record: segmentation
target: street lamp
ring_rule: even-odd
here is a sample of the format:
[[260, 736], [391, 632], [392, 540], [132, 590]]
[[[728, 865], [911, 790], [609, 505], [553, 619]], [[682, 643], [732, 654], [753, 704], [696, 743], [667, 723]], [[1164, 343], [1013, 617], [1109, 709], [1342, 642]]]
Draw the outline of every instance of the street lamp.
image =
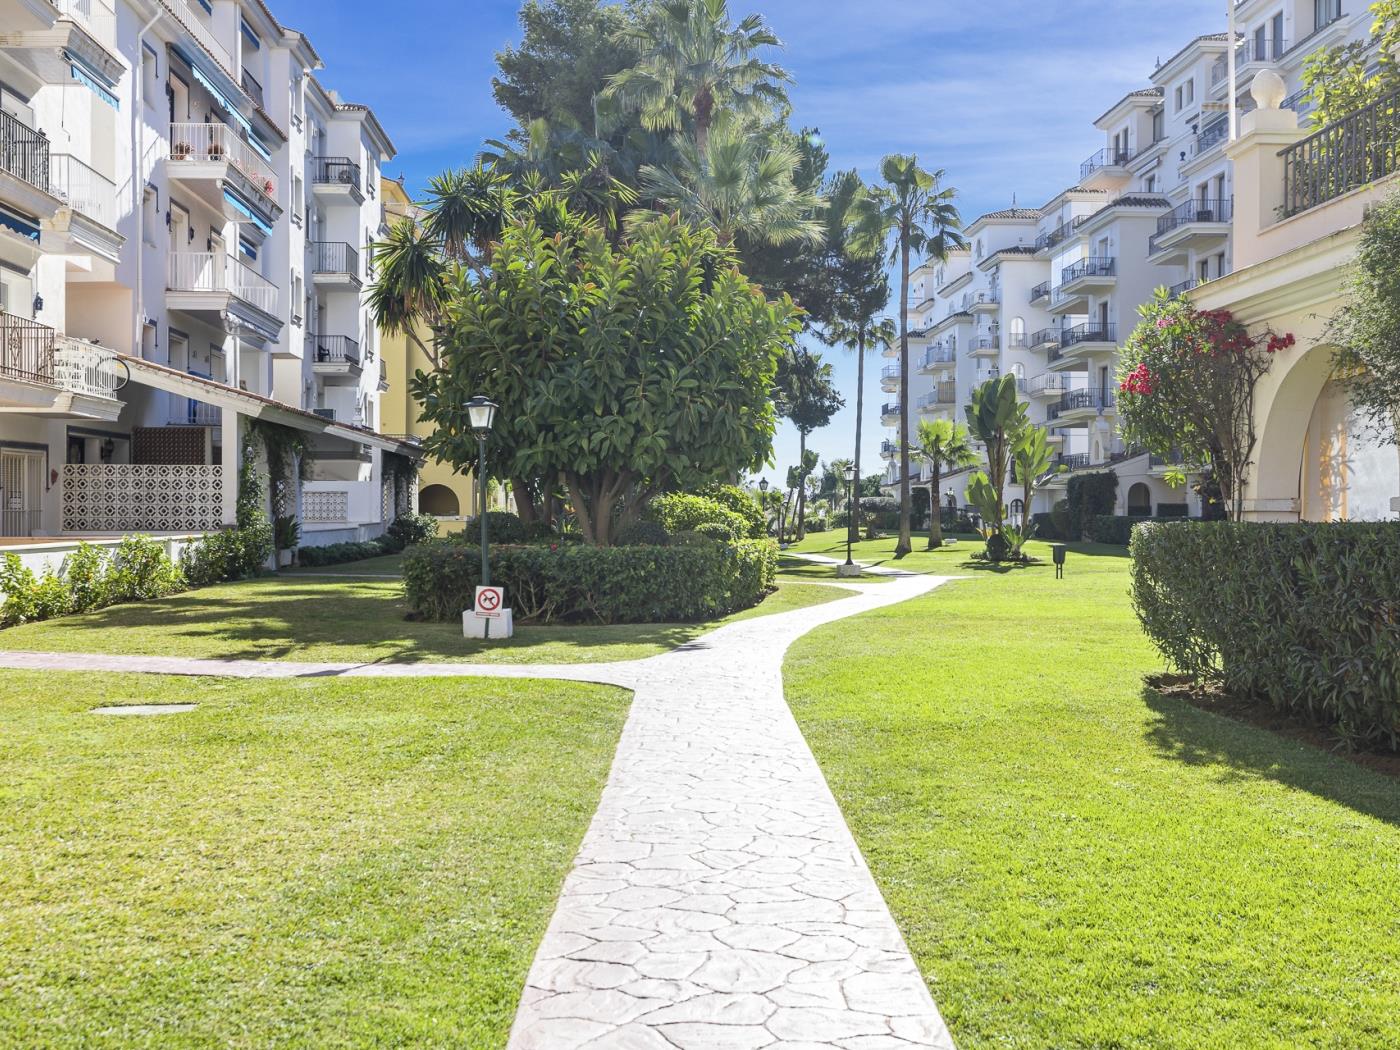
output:
[[471, 428], [478, 441], [478, 463], [479, 499], [478, 515], [480, 524], [481, 566], [481, 584], [489, 587], [490, 581], [487, 514], [486, 509], [487, 494], [486, 445], [498, 406], [486, 397], [478, 395], [466, 402], [466, 407]]
[[[847, 505], [848, 519], [847, 542], [847, 557], [845, 565], [849, 567], [853, 566], [852, 555], [852, 532], [856, 525], [856, 512], [853, 508], [852, 501], [853, 487], [856, 480], [856, 470], [852, 463], [846, 467], [844, 472], [847, 489]], [[859, 492], [855, 491], [856, 508], [858, 508]]]
[[758, 484], [760, 492], [760, 507], [763, 512], [766, 524], [766, 494], [770, 485], [766, 478], [761, 478]]

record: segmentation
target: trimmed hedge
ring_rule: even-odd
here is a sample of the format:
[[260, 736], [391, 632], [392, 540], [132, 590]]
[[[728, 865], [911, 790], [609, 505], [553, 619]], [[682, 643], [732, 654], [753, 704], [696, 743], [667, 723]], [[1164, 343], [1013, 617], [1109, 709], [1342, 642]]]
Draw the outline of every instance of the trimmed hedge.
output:
[[1060, 531], [1070, 540], [1079, 540], [1086, 534], [1091, 519], [1097, 516], [1112, 515], [1115, 509], [1118, 478], [1113, 469], [1091, 473], [1073, 475], [1068, 479], [1066, 505], [1067, 522]]
[[721, 538], [739, 539], [747, 535], [750, 522], [741, 514], [733, 511], [717, 500], [709, 497], [687, 493], [669, 493], [653, 498], [646, 510], [646, 518], [663, 526], [669, 534], [685, 531], [700, 531]]
[[1093, 542], [1108, 545], [1129, 546], [1134, 526], [1147, 522], [1175, 522], [1185, 520], [1182, 516], [1170, 515], [1148, 516], [1098, 515], [1090, 518], [1084, 537]]
[[[517, 620], [536, 623], [598, 623], [692, 622], [721, 616], [755, 605], [773, 588], [777, 569], [777, 546], [772, 540], [740, 540], [727, 543], [677, 537], [674, 546], [597, 547], [571, 544], [555, 547], [520, 545], [491, 547], [491, 582], [505, 587], [508, 601]], [[473, 546], [447, 537], [409, 548], [404, 561], [405, 592], [409, 606], [422, 619], [453, 621], [472, 606], [475, 588], [480, 581], [480, 552]]]
[[1396, 747], [1400, 740], [1400, 526], [1394, 523], [1282, 524], [1210, 522], [1147, 523], [1132, 532], [1132, 599], [1147, 633], [1174, 667], [1195, 680], [1218, 684], [1232, 695], [1258, 699], [1277, 709], [1332, 728], [1353, 745]]
[[711, 499], [744, 518], [747, 523], [747, 539], [767, 538], [768, 533], [768, 524], [758, 500], [748, 491], [737, 485], [713, 484], [700, 490], [699, 495]]
[[297, 558], [299, 565], [306, 567], [316, 567], [332, 565], [378, 557], [397, 552], [391, 546], [378, 540], [343, 542], [332, 544], [299, 548]]

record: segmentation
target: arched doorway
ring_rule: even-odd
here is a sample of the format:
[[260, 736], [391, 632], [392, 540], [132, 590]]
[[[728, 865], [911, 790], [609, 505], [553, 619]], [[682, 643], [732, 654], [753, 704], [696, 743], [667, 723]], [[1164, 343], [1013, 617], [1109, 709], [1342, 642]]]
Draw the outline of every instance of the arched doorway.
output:
[[1132, 516], [1151, 516], [1152, 510], [1152, 501], [1150, 487], [1145, 482], [1135, 482], [1129, 489], [1127, 497], [1127, 515]]
[[440, 517], [456, 517], [460, 515], [460, 504], [456, 493], [443, 484], [433, 484], [425, 487], [419, 492], [419, 506], [422, 513]]

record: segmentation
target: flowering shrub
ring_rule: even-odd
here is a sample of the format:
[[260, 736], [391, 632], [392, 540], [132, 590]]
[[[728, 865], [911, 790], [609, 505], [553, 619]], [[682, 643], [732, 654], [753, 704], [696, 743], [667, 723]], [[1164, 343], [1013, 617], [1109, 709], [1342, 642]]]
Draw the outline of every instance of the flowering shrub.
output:
[[1192, 303], [1159, 289], [1153, 300], [1140, 308], [1141, 321], [1120, 353], [1118, 410], [1124, 439], [1165, 457], [1184, 456], [1185, 461], [1208, 469], [1234, 519], [1240, 518], [1248, 468], [1257, 440], [1254, 418], [1255, 389], [1270, 367], [1273, 356], [1297, 344], [1292, 333], [1252, 332], [1227, 310], [1198, 310]]

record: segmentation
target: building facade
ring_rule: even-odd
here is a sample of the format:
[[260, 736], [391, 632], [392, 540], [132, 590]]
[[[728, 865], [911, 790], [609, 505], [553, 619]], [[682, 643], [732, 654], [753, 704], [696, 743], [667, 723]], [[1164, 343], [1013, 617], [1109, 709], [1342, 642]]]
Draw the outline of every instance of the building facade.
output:
[[322, 64], [310, 43], [255, 0], [0, 0], [0, 277], [3, 338], [0, 392], [9, 411], [0, 416], [0, 534], [11, 540], [62, 542], [126, 532], [195, 533], [233, 524], [245, 421], [265, 419], [304, 432], [309, 462], [292, 500], [307, 545], [375, 535], [408, 501], [400, 465], [417, 459], [416, 443], [383, 436], [379, 403], [388, 377], [364, 296], [373, 271], [369, 250], [383, 223], [378, 174], [395, 149], [371, 111], [325, 88], [317, 76]]
[[[1118, 476], [1118, 514], [1197, 515], [1201, 504], [1191, 485], [1174, 489], [1165, 479], [1181, 466], [1126, 446], [1119, 435], [1115, 403], [1118, 349], [1136, 325], [1139, 308], [1161, 288], [1217, 304], [1228, 279], [1242, 264], [1236, 242], [1241, 235], [1231, 125], [1229, 34], [1199, 35], [1154, 70], [1147, 85], [1124, 96], [1095, 121], [1105, 145], [1079, 164], [1077, 180], [1039, 209], [1012, 209], [980, 217], [966, 228], [970, 251], [918, 266], [911, 276], [918, 291], [909, 318], [912, 366], [925, 378], [911, 385], [910, 418], [901, 422], [896, 404], [885, 405], [887, 484], [895, 490], [901, 433], [914, 434], [919, 417], [932, 413], [961, 417], [974, 387], [986, 379], [1013, 372], [1032, 419], [1050, 428], [1059, 472], [1047, 480], [1029, 511], [1046, 512], [1062, 497], [1073, 472], [1113, 469]], [[1301, 79], [1305, 57], [1320, 48], [1358, 40], [1374, 48], [1366, 4], [1344, 13], [1338, 0], [1240, 0], [1235, 9], [1234, 115], [1243, 125], [1259, 106], [1252, 87], [1260, 77], [1284, 92], [1278, 106], [1296, 118], [1295, 140], [1309, 117]], [[961, 504], [966, 478], [957, 474], [945, 481], [939, 502]], [[1348, 507], [1375, 512], [1389, 502], [1367, 499]], [[920, 466], [912, 483], [927, 483], [927, 468]], [[897, 364], [884, 373], [897, 378]]]

